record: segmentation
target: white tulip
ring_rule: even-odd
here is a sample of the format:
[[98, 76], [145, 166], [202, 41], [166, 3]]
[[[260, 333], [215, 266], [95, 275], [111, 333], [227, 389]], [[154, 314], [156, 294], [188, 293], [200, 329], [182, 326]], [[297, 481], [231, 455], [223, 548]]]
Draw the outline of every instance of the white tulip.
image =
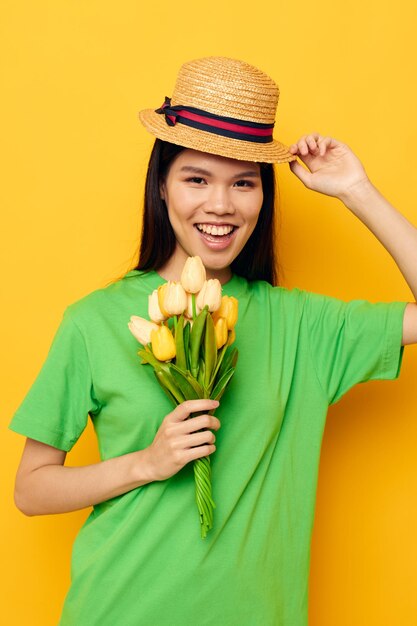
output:
[[220, 281], [217, 279], [210, 279], [205, 282], [200, 292], [197, 297], [197, 304], [201, 311], [207, 304], [210, 312], [213, 312], [220, 308], [221, 304], [222, 294], [222, 289]]
[[151, 320], [156, 323], [160, 323], [166, 319], [166, 316], [162, 313], [159, 305], [158, 296], [158, 291], [156, 288], [152, 293], [152, 294], [148, 296], [148, 313]]
[[156, 324], [138, 316], [132, 315], [128, 324], [129, 329], [136, 339], [144, 346], [151, 342], [151, 330], [158, 330], [160, 327]]
[[198, 255], [194, 257], [188, 257], [183, 268], [180, 281], [187, 293], [198, 293], [201, 289], [206, 278], [206, 271], [201, 259]]

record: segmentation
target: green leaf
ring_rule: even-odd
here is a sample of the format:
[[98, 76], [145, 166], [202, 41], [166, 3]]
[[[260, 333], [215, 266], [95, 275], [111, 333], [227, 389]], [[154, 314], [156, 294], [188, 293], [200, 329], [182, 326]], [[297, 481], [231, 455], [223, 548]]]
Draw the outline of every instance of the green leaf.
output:
[[237, 362], [238, 354], [238, 349], [235, 347], [232, 348], [228, 347], [224, 354], [221, 356], [222, 360], [220, 368], [216, 374], [215, 379], [212, 384], [216, 385], [219, 380], [221, 379], [225, 372], [227, 372], [231, 367], [235, 367]]
[[210, 391], [215, 383], [216, 377], [219, 370], [223, 361], [223, 359], [227, 349], [227, 345], [225, 344], [218, 352], [217, 357], [217, 361], [216, 366], [213, 372], [212, 371], [212, 376], [210, 381], [208, 387]]
[[238, 349], [236, 348], [232, 348], [231, 353], [231, 358], [230, 362], [232, 367], [236, 367], [237, 362], [238, 358]]
[[186, 360], [186, 369], [190, 371], [191, 370], [190, 359], [190, 335], [191, 325], [188, 321], [184, 326], [183, 333], [183, 338], [184, 348]]
[[175, 362], [178, 367], [183, 370], [187, 369], [186, 358], [184, 343], [184, 316], [181, 314], [176, 325], [175, 337], [176, 351], [176, 355]]
[[217, 383], [210, 396], [210, 398], [215, 400], [219, 400], [223, 394], [227, 385], [232, 377], [236, 369], [231, 368], [223, 375]]
[[175, 397], [160, 379], [157, 372], [154, 369], [154, 373], [157, 380], [162, 389], [170, 400], [174, 405], [175, 407], [179, 404], [176, 398]]
[[162, 371], [162, 363], [150, 352], [144, 349], [140, 349], [137, 354], [142, 358], [144, 362], [151, 364], [156, 371]]
[[201, 387], [202, 386], [204, 389], [205, 373], [205, 363], [203, 359], [200, 359], [200, 362], [198, 370], [197, 380]]
[[198, 375], [199, 355], [208, 310], [208, 306], [205, 306], [204, 308], [196, 318], [193, 324], [190, 337], [190, 355], [191, 373], [196, 379]]
[[154, 370], [155, 375], [158, 381], [161, 385], [163, 387], [170, 392], [170, 393], [175, 399], [178, 404], [184, 402], [186, 398], [185, 398], [180, 389], [176, 384], [174, 380], [172, 380], [171, 376], [162, 371], [158, 371]]
[[207, 390], [209, 386], [213, 371], [215, 368], [217, 356], [217, 350], [214, 325], [213, 320], [210, 314], [208, 314], [206, 320], [204, 343], [205, 350], [204, 359], [205, 363], [204, 386]]
[[187, 379], [184, 372], [183, 372], [171, 363], [170, 368], [171, 374], [181, 392], [187, 400], [198, 399], [200, 397], [191, 384]]
[[[191, 374], [188, 370], [186, 371], [180, 371], [181, 374], [186, 377], [187, 381], [194, 387], [194, 389], [198, 395], [199, 398], [204, 398], [204, 390], [203, 388], [198, 382]], [[171, 368], [178, 369], [176, 365], [171, 363], [170, 366]]]

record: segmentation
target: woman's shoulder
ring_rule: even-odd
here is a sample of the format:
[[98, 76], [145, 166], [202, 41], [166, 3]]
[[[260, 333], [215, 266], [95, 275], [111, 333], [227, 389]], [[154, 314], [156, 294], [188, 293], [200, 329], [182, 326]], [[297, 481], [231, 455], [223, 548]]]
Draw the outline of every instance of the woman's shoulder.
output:
[[256, 295], [267, 297], [273, 300], [302, 301], [304, 300], [308, 292], [305, 290], [298, 287], [288, 287], [281, 285], [272, 285], [268, 282], [264, 280], [257, 280], [253, 281], [247, 281], [247, 288], [249, 293], [252, 297]]
[[65, 314], [77, 321], [85, 321], [93, 317], [102, 316], [106, 311], [117, 310], [130, 301], [138, 301], [147, 297], [152, 290], [152, 282], [155, 282], [154, 272], [150, 272], [144, 273], [137, 270], [131, 270], [126, 273], [89, 292], [68, 304], [65, 310]]

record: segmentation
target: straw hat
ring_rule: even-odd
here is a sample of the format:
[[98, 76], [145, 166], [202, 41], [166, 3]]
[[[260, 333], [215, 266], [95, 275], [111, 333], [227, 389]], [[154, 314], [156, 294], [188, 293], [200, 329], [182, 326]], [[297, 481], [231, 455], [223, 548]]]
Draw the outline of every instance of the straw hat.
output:
[[279, 87], [269, 76], [257, 68], [241, 60], [220, 56], [210, 56], [185, 63], [180, 68], [171, 98], [166, 97], [164, 102], [158, 109], [144, 109], [139, 112], [139, 119], [148, 131], [160, 139], [192, 149], [236, 159], [259, 162], [280, 163], [296, 160], [296, 155], [291, 154], [285, 145], [273, 138], [273, 130], [279, 97]]

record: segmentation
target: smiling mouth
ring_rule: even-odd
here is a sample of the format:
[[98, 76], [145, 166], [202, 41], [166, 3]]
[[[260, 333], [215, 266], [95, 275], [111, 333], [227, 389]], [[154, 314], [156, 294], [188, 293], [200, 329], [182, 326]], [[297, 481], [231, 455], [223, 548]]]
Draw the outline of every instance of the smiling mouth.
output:
[[232, 234], [238, 227], [233, 225], [227, 224], [221, 225], [217, 225], [201, 223], [193, 224], [200, 232], [213, 237], [220, 238], [226, 237]]
[[210, 224], [199, 223], [194, 224], [199, 236], [207, 247], [212, 250], [219, 251], [224, 250], [230, 246], [235, 239], [237, 230], [240, 227], [229, 224], [218, 225]]

